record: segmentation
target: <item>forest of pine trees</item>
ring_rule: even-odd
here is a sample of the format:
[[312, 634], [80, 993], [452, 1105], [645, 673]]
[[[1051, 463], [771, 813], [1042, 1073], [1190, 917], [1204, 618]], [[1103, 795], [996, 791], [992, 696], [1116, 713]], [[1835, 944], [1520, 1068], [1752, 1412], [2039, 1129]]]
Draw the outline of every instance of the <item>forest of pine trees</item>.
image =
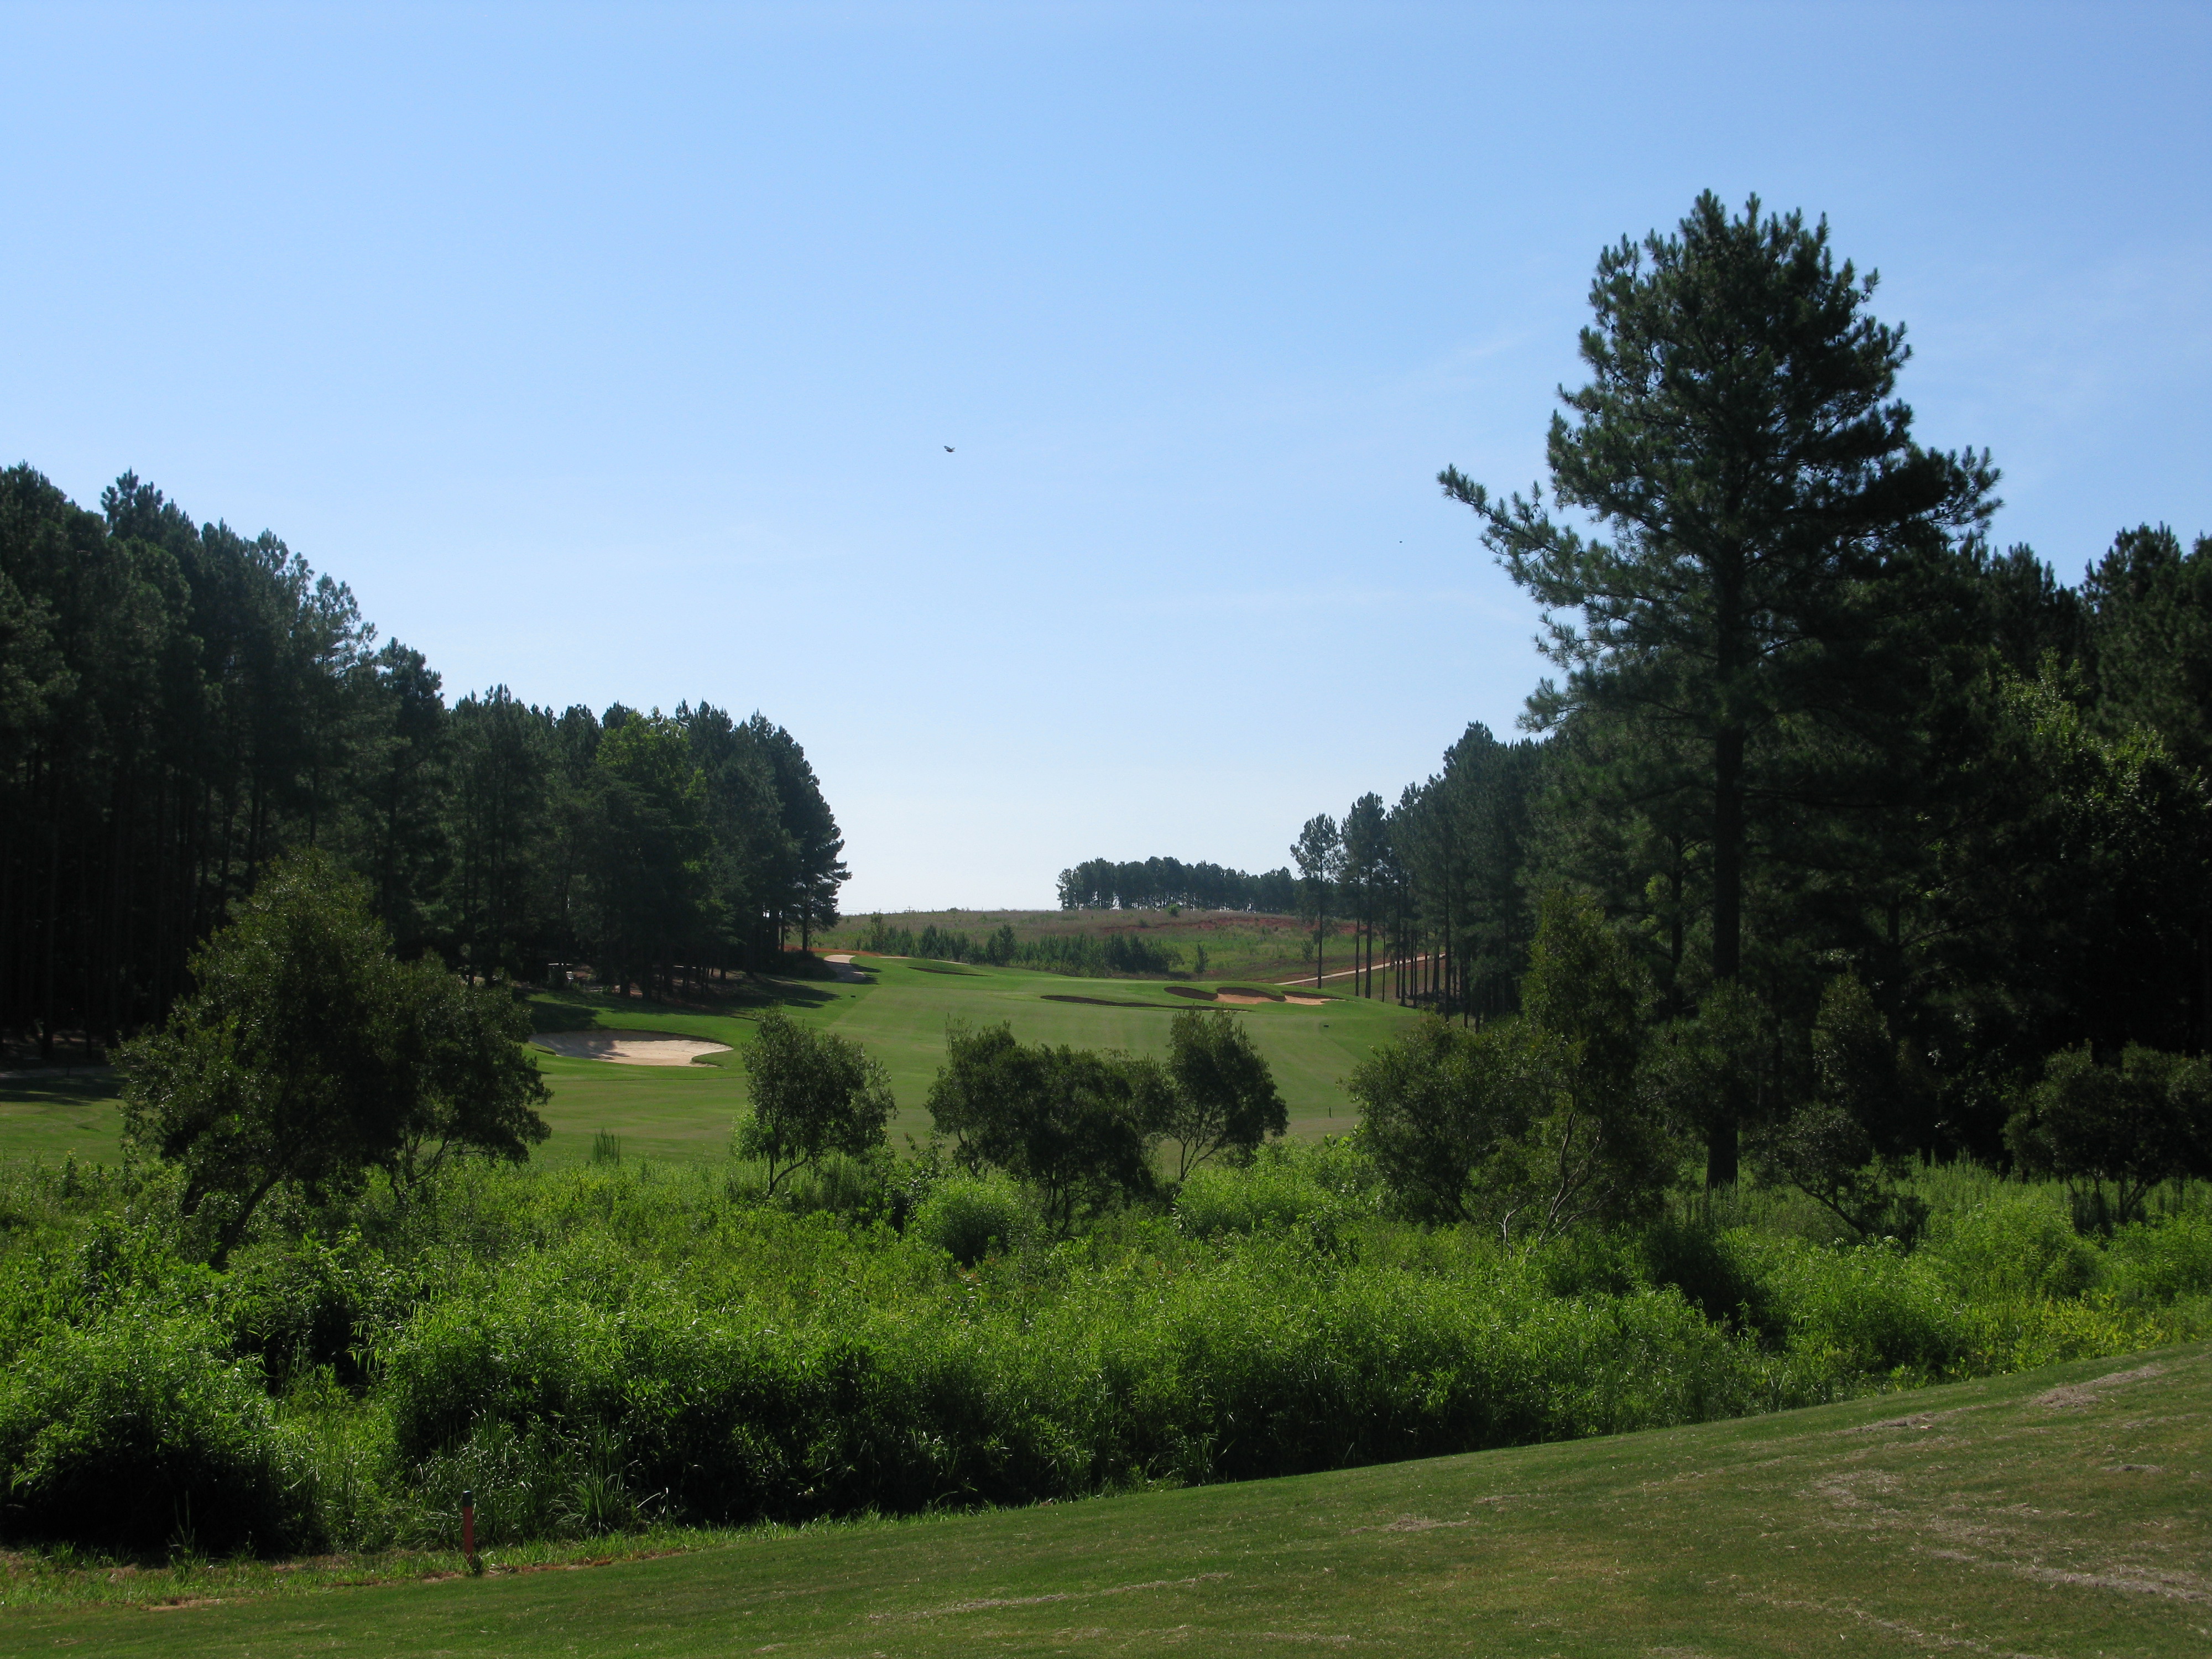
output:
[[1231, 909], [1276, 914], [1290, 912], [1294, 903], [1293, 878], [1286, 867], [1255, 875], [1204, 861], [1187, 865], [1170, 856], [1122, 862], [1104, 859], [1088, 860], [1060, 872], [1057, 884], [1060, 905], [1062, 909], [1114, 908], [1163, 910], [1172, 905], [1200, 909]]
[[[1847, 971], [1866, 983], [1910, 1054], [1917, 1084], [1905, 1137], [1917, 1152], [1997, 1156], [2008, 1104], [2056, 1053], [2083, 1045], [2109, 1060], [2130, 1046], [2200, 1054], [2212, 1045], [2212, 537], [2187, 548], [2166, 528], [2126, 531], [2072, 588], [2024, 546], [1996, 556], [1970, 539], [1954, 550], [1942, 647], [1929, 653], [1922, 714], [1859, 755], [1811, 725], [1775, 734], [1750, 805], [1739, 981], [1759, 1034], [1753, 1086], [1784, 1098], [1804, 1066], [1824, 986]], [[1355, 803], [1337, 831], [1327, 912], [1359, 931], [1360, 992], [1394, 997], [1471, 1023], [1512, 1012], [1542, 892], [1562, 886], [1595, 893], [1644, 955], [1659, 1036], [1692, 1035], [1712, 993], [1711, 805], [1691, 779], [1668, 775], [1625, 719], [1584, 707], [1558, 720], [1547, 739], [1503, 743], [1476, 724], [1386, 812], [1374, 795]]]
[[589, 963], [602, 981], [668, 989], [703, 973], [764, 965], [836, 919], [842, 839], [800, 745], [758, 714], [744, 721], [706, 702], [665, 714], [526, 706], [500, 686], [447, 702], [439, 675], [418, 652], [375, 635], [348, 590], [266, 532], [249, 539], [221, 523], [201, 524], [127, 473], [87, 511], [27, 465], [0, 473], [0, 1029], [35, 1036], [46, 1054], [64, 1032], [94, 1048], [159, 1018], [182, 988], [187, 956], [274, 860], [295, 848], [320, 848], [362, 875], [403, 955], [434, 951], [474, 979], [539, 981], [553, 964]]

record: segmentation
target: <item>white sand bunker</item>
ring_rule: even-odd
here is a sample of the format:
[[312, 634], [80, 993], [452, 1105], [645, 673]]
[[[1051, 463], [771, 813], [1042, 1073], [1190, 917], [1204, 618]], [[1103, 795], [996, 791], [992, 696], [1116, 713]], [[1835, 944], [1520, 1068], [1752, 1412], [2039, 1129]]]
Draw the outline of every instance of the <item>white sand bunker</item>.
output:
[[531, 1039], [536, 1045], [561, 1056], [649, 1066], [684, 1066], [702, 1055], [728, 1051], [729, 1045], [710, 1041], [681, 1037], [657, 1032], [630, 1030], [591, 1030], [540, 1034]]

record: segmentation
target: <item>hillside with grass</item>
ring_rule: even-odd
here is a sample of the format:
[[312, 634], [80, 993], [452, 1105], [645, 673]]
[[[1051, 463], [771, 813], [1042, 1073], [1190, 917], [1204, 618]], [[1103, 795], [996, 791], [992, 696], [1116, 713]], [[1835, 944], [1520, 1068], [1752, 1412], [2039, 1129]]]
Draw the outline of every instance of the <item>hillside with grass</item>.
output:
[[[1007, 909], [908, 911], [844, 918], [817, 941], [823, 951], [860, 951], [988, 963], [996, 945], [1007, 965], [1052, 968], [1054, 956], [1069, 964], [1064, 971], [1221, 982], [1254, 977], [1271, 983], [1312, 978], [1318, 953], [1323, 972], [1346, 977], [1352, 966], [1353, 922], [1331, 920], [1317, 935], [1315, 922], [1296, 915], [1165, 906], [1142, 909]], [[1109, 958], [1125, 954], [1132, 967], [1117, 970]]]
[[2204, 1644], [2212, 1523], [2200, 1489], [2212, 1475], [2212, 1357], [2201, 1345], [1929, 1389], [1906, 1404], [1882, 1397], [1734, 1421], [1227, 1486], [1127, 1494], [1080, 1505], [760, 1530], [737, 1537], [671, 1534], [509, 1553], [472, 1578], [453, 1553], [328, 1560], [287, 1574], [250, 1564], [192, 1564], [141, 1574], [19, 1560], [1, 1581], [0, 1650], [29, 1652], [80, 1644], [119, 1654], [521, 1654], [617, 1649], [652, 1655], [1041, 1652], [1099, 1645], [1237, 1656], [1289, 1644], [1499, 1655], [1988, 1651], [2067, 1656], [2195, 1653]]

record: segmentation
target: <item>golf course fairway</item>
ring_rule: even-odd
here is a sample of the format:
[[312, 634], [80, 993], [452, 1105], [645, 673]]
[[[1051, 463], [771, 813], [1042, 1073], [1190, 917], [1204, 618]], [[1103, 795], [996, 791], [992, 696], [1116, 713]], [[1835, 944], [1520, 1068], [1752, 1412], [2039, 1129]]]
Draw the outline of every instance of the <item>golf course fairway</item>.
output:
[[[1009, 1024], [1019, 1041], [1144, 1054], [1164, 1052], [1170, 1020], [1179, 1009], [1222, 1006], [1148, 980], [1088, 980], [1036, 971], [860, 957], [853, 981], [773, 981], [777, 1005], [794, 1018], [856, 1041], [885, 1066], [899, 1109], [890, 1127], [893, 1146], [927, 1139], [932, 1123], [923, 1103], [944, 1057], [946, 1024]], [[720, 1014], [669, 1010], [637, 1000], [598, 996], [559, 999], [562, 1013], [603, 1029], [655, 1031], [730, 1045], [690, 1066], [634, 1066], [536, 1052], [553, 1097], [544, 1111], [553, 1134], [532, 1156], [556, 1162], [584, 1156], [601, 1130], [620, 1137], [625, 1156], [673, 1160], [726, 1157], [732, 1126], [746, 1104], [741, 1055], [765, 1001]], [[1349, 1132], [1357, 1120], [1341, 1087], [1352, 1066], [1415, 1018], [1409, 1009], [1339, 993], [1317, 1004], [1270, 1000], [1231, 1008], [1267, 1060], [1288, 1109], [1290, 1133], [1304, 1138]]]
[[1736, 1421], [1239, 1485], [1144, 1493], [1059, 1506], [774, 1533], [693, 1553], [582, 1570], [506, 1573], [176, 1607], [63, 1608], [0, 1613], [0, 1652], [163, 1656], [419, 1655], [887, 1656], [1146, 1652], [1231, 1656], [1299, 1650], [1513, 1656], [1900, 1654], [2159, 1656], [2212, 1653], [2212, 1349], [2191, 1346]]
[[[726, 1158], [732, 1124], [747, 1106], [742, 1059], [759, 1013], [769, 1006], [858, 1042], [885, 1066], [899, 1109], [890, 1127], [893, 1146], [927, 1139], [932, 1124], [923, 1103], [943, 1060], [947, 1022], [1010, 1025], [1020, 1041], [1152, 1054], [1165, 1050], [1169, 1023], [1178, 1008], [1223, 1006], [1156, 981], [1083, 979], [1039, 971], [862, 957], [852, 980], [764, 980], [765, 994], [717, 1012], [672, 1008], [641, 999], [542, 993], [533, 1000], [564, 1022], [561, 1029], [658, 1032], [728, 1046], [688, 1066], [636, 1066], [532, 1050], [553, 1097], [543, 1112], [553, 1133], [532, 1157], [557, 1163], [586, 1157], [601, 1131], [619, 1138], [625, 1157], [681, 1161]], [[1416, 1017], [1411, 1011], [1335, 989], [1320, 1004], [1270, 1000], [1231, 1008], [1268, 1061], [1288, 1110], [1290, 1133], [1304, 1138], [1349, 1132], [1357, 1120], [1341, 1090], [1351, 1066]], [[113, 1163], [119, 1154], [118, 1074], [105, 1065], [76, 1073], [58, 1067], [0, 1079], [0, 1155]]]

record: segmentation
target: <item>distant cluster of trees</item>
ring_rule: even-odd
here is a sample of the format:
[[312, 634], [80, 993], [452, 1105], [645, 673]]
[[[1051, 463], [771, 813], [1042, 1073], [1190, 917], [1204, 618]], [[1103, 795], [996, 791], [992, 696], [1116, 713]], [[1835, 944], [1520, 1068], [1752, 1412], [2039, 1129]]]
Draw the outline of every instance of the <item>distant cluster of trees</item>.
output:
[[1018, 939], [1010, 924], [977, 939], [961, 931], [927, 924], [918, 935], [909, 928], [890, 927], [877, 914], [862, 936], [860, 948], [872, 953], [956, 963], [1031, 968], [1079, 975], [1109, 974], [1156, 975], [1177, 971], [1182, 962], [1177, 949], [1127, 933], [1050, 934], [1027, 940]]
[[1206, 862], [1188, 865], [1174, 858], [1155, 857], [1139, 861], [1087, 860], [1061, 872], [1057, 884], [1060, 908], [1164, 909], [1176, 905], [1201, 909], [1230, 909], [1280, 915], [1291, 913], [1297, 902], [1297, 886], [1289, 868], [1278, 869], [1255, 875]]
[[286, 852], [318, 848], [366, 881], [376, 915], [409, 959], [430, 948], [473, 978], [538, 977], [550, 962], [590, 961], [604, 980], [669, 984], [703, 969], [757, 965], [834, 921], [844, 868], [838, 826], [797, 741], [758, 714], [742, 721], [704, 702], [663, 714], [528, 707], [499, 687], [447, 704], [438, 672], [398, 641], [379, 643], [349, 591], [266, 532], [249, 539], [221, 523], [198, 525], [156, 489], [126, 474], [87, 511], [27, 465], [0, 472], [0, 1028], [106, 1041], [159, 1018], [185, 988], [188, 956]]
[[[1505, 743], [1472, 726], [1435, 774], [1388, 805], [1375, 794], [1307, 823], [1296, 848], [1305, 914], [1360, 924], [1360, 989], [1393, 994], [1475, 1027], [1517, 1011], [1540, 896], [1562, 890], [1590, 896], [1632, 951], [1643, 1052], [1679, 1057], [1676, 1107], [1705, 1144], [1709, 1180], [1735, 1179], [1741, 1134], [1829, 1099], [1833, 1144], [1877, 1155], [2007, 1155], [2006, 1127], [2029, 1098], [2122, 1100], [2134, 1084], [2045, 1083], [2054, 1060], [2161, 1078], [2154, 1054], [2203, 1054], [2212, 1027], [2212, 541], [2148, 526], [2124, 532], [2073, 587], [2025, 545], [1996, 551], [1985, 538], [1996, 476], [1985, 456], [1922, 448], [1893, 386], [1906, 356], [1900, 334], [1869, 314], [1871, 290], [1799, 216], [1733, 216], [1707, 196], [1674, 235], [1624, 243], [1601, 256], [1583, 350], [1590, 374], [1550, 431], [1551, 493], [1500, 499], [1449, 468], [1441, 485], [1477, 514], [1486, 544], [1545, 609], [1547, 653], [1561, 672], [1531, 697], [1524, 725], [1546, 740]], [[1820, 1034], [1847, 983], [1854, 1042], [1881, 1060], [1879, 1085], [1824, 1086]], [[2059, 1132], [2012, 1134], [2023, 1157]]]

